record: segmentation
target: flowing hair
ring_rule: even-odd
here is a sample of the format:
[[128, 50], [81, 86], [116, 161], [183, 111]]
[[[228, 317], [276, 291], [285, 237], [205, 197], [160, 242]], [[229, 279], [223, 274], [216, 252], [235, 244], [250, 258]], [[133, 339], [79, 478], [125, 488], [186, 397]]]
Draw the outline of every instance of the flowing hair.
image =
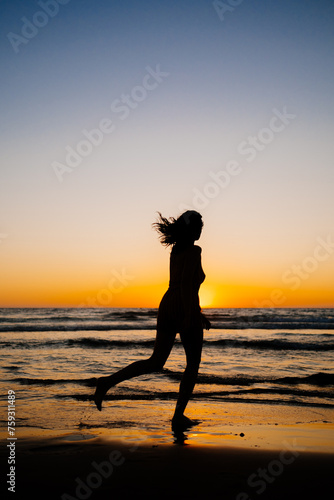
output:
[[166, 218], [159, 212], [158, 213], [159, 217], [157, 221], [151, 225], [158, 232], [160, 241], [164, 246], [168, 246], [177, 244], [181, 246], [185, 245], [193, 239], [199, 239], [196, 236], [203, 226], [202, 215], [195, 211], [186, 211], [176, 219], [174, 217]]

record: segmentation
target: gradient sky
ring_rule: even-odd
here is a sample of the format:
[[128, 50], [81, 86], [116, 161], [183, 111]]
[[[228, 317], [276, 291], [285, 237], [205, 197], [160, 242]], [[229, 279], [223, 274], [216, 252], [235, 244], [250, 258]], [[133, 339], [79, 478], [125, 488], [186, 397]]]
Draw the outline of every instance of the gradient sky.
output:
[[[234, 7], [216, 9], [212, 1], [152, 1], [62, 0], [62, 3], [11, 0], [1, 2], [0, 31], [1, 82], [0, 259], [0, 306], [157, 306], [168, 283], [168, 251], [161, 246], [151, 226], [159, 210], [166, 216], [178, 216], [185, 207], [195, 208], [203, 214], [202, 259], [207, 278], [201, 293], [202, 306], [227, 307], [285, 306], [334, 306], [334, 188], [333, 147], [334, 1], [245, 0]], [[109, 128], [93, 146], [82, 143], [87, 132], [102, 125]], [[65, 160], [68, 150], [88, 151], [75, 168]], [[56, 175], [54, 165], [64, 164], [68, 171]], [[213, 180], [214, 173], [226, 180], [221, 185]], [[163, 74], [154, 78], [150, 73], [159, 70]]]

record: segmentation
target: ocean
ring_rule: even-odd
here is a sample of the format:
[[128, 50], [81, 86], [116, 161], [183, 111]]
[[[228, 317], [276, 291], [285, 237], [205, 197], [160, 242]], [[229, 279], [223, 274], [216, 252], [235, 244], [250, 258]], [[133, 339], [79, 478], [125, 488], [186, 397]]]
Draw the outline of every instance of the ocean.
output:
[[[92, 429], [100, 427], [119, 428], [135, 425], [129, 414], [138, 414], [137, 426], [159, 428], [162, 413], [171, 417], [178, 391], [178, 386], [185, 364], [183, 347], [178, 338], [163, 372], [143, 376], [122, 383], [109, 391], [102, 414], [96, 410], [91, 399], [94, 389], [96, 377], [109, 374], [136, 360], [150, 356], [154, 343], [157, 309], [86, 308], [0, 309], [1, 407], [6, 410], [8, 390], [16, 392], [16, 430], [55, 430]], [[316, 410], [334, 408], [334, 309], [276, 309], [205, 309], [205, 313], [212, 323], [212, 329], [205, 334], [200, 372], [191, 404], [207, 405], [212, 403], [223, 412], [225, 403], [271, 405], [279, 411], [284, 406], [294, 407], [298, 411], [302, 406]], [[2, 411], [1, 424], [5, 429], [8, 421]]]

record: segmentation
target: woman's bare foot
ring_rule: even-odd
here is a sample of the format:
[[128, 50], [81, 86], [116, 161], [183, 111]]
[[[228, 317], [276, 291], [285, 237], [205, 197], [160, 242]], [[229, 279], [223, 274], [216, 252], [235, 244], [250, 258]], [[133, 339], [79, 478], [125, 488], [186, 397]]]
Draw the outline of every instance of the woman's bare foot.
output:
[[180, 431], [181, 430], [185, 430], [197, 425], [201, 422], [197, 420], [192, 420], [185, 416], [186, 415], [175, 416], [175, 414], [172, 420], [172, 429]]
[[102, 377], [97, 380], [96, 390], [93, 398], [96, 406], [99, 411], [102, 411], [102, 402], [106, 393], [108, 389], [104, 380], [103, 381], [104, 377]]

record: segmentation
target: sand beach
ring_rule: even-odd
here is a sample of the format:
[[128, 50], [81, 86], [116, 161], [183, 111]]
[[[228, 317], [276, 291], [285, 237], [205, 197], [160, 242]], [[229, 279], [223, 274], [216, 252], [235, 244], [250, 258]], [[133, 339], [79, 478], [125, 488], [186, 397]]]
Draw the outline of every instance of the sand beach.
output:
[[[125, 401], [122, 412], [127, 414], [127, 420], [111, 421], [109, 428], [89, 428], [89, 420], [71, 431], [34, 429], [22, 428], [15, 443], [15, 495], [8, 492], [8, 498], [22, 499], [27, 497], [69, 500], [77, 499], [146, 498], [176, 499], [201, 498], [239, 500], [264, 499], [313, 499], [326, 498], [331, 486], [334, 460], [334, 428], [332, 411], [306, 409], [297, 413], [293, 408], [281, 408], [269, 405], [227, 403], [224, 415], [216, 405], [191, 404], [188, 413], [191, 418], [202, 414], [204, 420], [189, 431], [176, 435], [171, 432], [167, 408], [152, 404], [145, 412], [157, 424], [145, 430], [138, 421], [143, 410]], [[10, 448], [1, 446], [2, 471], [9, 468], [7, 461]], [[103, 411], [112, 419], [113, 408], [107, 405]], [[7, 438], [3, 432], [3, 444]]]

